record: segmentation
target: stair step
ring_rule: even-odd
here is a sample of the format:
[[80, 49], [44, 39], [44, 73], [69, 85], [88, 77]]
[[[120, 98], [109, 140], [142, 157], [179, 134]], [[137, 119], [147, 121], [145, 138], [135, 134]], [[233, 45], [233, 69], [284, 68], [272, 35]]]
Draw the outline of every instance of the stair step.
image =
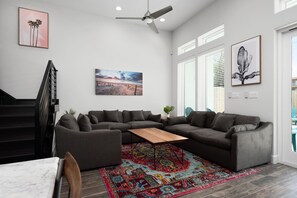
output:
[[0, 162], [2, 158], [3, 159], [7, 159], [12, 158], [17, 156], [30, 155], [34, 155], [35, 147], [35, 141], [33, 140], [29, 141], [15, 142], [12, 142], [0, 143]]
[[32, 116], [25, 116], [9, 117], [1, 117], [0, 122], [0, 126], [4, 127], [11, 126], [20, 126], [24, 124], [33, 123], [35, 123], [35, 116], [33, 115], [34, 116], [30, 115]]
[[15, 114], [0, 114], [0, 118], [6, 118], [21, 117], [33, 117], [36, 115], [33, 113], [19, 113]]
[[17, 130], [21, 129], [19, 130], [30, 128], [34, 128], [35, 126], [35, 124], [33, 123], [28, 123], [24, 124], [20, 124], [18, 125], [16, 124], [8, 126], [0, 126], [0, 133], [1, 135], [1, 131], [12, 130]]
[[15, 155], [7, 156], [0, 157], [0, 164], [2, 164], [11, 163], [24, 161], [36, 159], [34, 152], [32, 153], [28, 153]]
[[34, 113], [35, 111], [35, 105], [0, 105], [0, 115], [11, 114], [9, 115], [24, 113]]
[[33, 128], [18, 128], [20, 129], [16, 129], [10, 130], [12, 129], [5, 130], [1, 130], [0, 133], [0, 143], [21, 141], [27, 141], [34, 140], [35, 138], [35, 129]]

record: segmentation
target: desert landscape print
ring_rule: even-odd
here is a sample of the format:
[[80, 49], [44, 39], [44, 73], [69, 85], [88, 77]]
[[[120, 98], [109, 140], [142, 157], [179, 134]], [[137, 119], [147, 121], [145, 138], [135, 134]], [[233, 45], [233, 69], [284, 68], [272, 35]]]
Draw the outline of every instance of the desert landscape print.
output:
[[143, 95], [143, 74], [139, 72], [119, 71], [111, 70], [95, 69], [95, 89], [96, 95]]

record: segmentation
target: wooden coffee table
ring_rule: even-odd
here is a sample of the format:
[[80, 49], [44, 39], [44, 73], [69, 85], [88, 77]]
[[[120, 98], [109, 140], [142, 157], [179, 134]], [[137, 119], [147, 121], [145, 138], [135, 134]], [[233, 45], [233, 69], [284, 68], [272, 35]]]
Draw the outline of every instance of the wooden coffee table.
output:
[[[128, 130], [132, 133], [131, 136], [132, 139], [132, 134], [133, 134], [145, 140], [153, 146], [154, 152], [154, 167], [156, 170], [156, 146], [159, 145], [163, 144], [176, 143], [184, 141], [188, 139], [188, 138], [170, 133], [160, 129], [154, 128], [144, 128], [140, 129], [132, 129]], [[182, 150], [182, 161], [180, 161], [180, 160], [175, 152], [174, 153], [178, 160], [182, 163], [183, 163], [183, 148]], [[137, 143], [131, 150], [132, 154], [133, 152], [133, 151], [137, 145]]]

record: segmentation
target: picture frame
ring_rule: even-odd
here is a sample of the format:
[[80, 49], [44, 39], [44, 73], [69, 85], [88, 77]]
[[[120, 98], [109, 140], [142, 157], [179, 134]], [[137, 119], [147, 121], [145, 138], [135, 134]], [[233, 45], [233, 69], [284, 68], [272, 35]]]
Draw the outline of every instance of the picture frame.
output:
[[98, 95], [111, 95], [132, 96], [142, 96], [143, 94], [143, 73], [139, 72], [124, 71], [118, 70], [96, 69], [95, 70], [95, 94]]
[[231, 46], [231, 86], [241, 86], [246, 85], [261, 84], [261, 35], [259, 35], [243, 41], [235, 44]]
[[45, 12], [30, 9], [21, 7], [19, 7], [18, 12], [19, 17], [18, 30], [19, 31], [18, 36], [18, 44], [21, 46], [34, 47], [39, 48], [43, 48], [48, 49], [49, 47], [49, 14]]

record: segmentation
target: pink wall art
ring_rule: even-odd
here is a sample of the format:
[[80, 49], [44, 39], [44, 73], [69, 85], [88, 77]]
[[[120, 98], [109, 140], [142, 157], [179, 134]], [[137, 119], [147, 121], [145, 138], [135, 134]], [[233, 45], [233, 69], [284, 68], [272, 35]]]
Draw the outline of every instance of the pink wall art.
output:
[[23, 8], [19, 8], [19, 45], [33, 47], [44, 48], [48, 48], [48, 13], [29, 9]]

